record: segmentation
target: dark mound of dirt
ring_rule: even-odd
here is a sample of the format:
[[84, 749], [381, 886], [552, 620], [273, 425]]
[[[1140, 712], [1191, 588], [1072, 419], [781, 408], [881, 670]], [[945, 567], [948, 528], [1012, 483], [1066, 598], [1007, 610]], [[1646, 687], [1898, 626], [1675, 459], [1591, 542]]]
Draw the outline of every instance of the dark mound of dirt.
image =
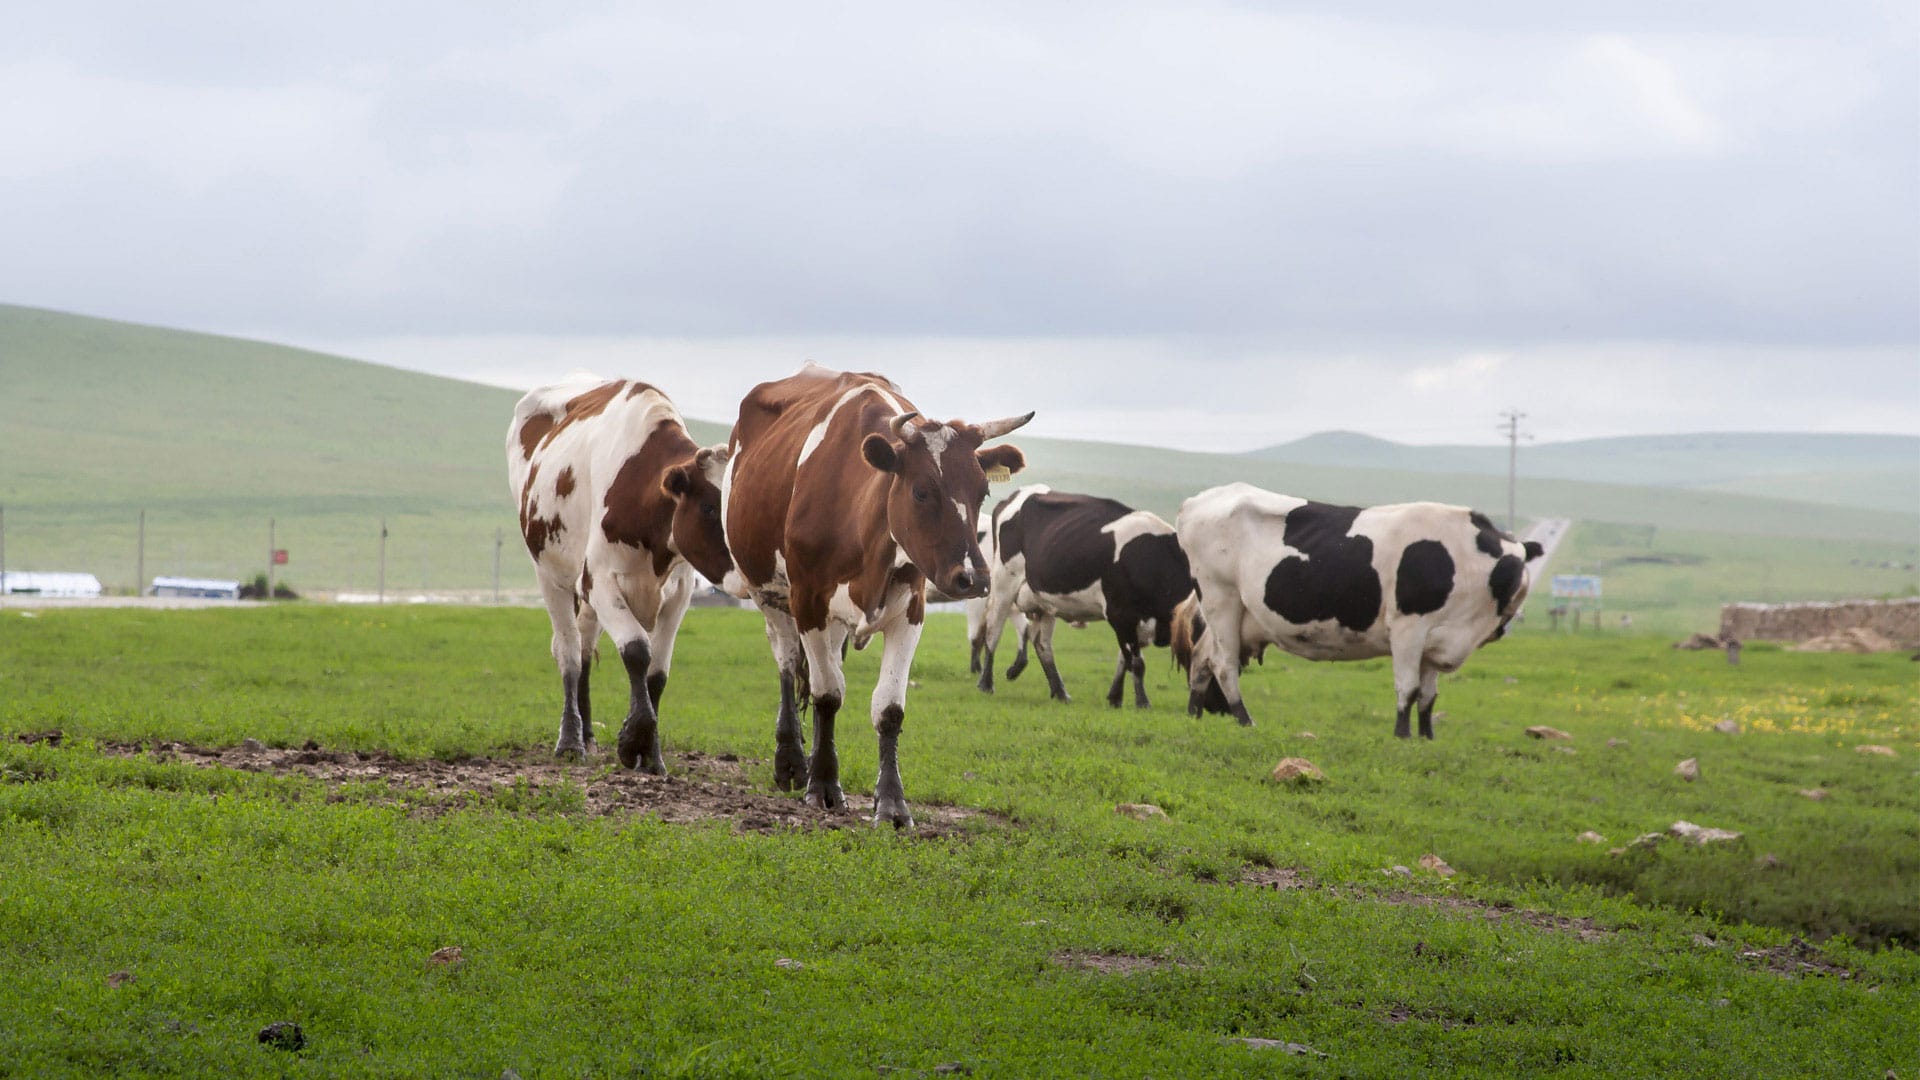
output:
[[[509, 758], [472, 758], [459, 761], [401, 759], [379, 751], [329, 751], [310, 743], [300, 748], [269, 748], [250, 741], [238, 748], [209, 748], [171, 741], [101, 744], [102, 752], [123, 756], [149, 754], [156, 760], [274, 774], [304, 776], [338, 786], [384, 783], [418, 811], [430, 814], [499, 800], [504, 793], [551, 793], [570, 786], [583, 790], [582, 811], [599, 816], [651, 816], [670, 823], [729, 820], [738, 831], [771, 832], [779, 830], [865, 826], [872, 814], [872, 796], [848, 792], [844, 811], [828, 812], [809, 807], [799, 799], [747, 786], [746, 767], [759, 762], [729, 754], [715, 756], [696, 751], [668, 752], [668, 776], [658, 776], [607, 767], [607, 758], [568, 763], [536, 752]], [[970, 808], [913, 803], [916, 824], [910, 833], [925, 839], [963, 833], [963, 823], [976, 819], [1005, 823], [999, 816]]]

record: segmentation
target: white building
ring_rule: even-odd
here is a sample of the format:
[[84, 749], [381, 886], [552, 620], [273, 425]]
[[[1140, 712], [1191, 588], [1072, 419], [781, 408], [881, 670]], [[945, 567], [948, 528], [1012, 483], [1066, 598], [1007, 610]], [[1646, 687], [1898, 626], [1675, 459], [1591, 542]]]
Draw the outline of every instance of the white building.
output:
[[52, 597], [98, 597], [102, 595], [102, 585], [91, 573], [66, 572], [0, 571], [0, 593], [15, 595], [32, 595]]

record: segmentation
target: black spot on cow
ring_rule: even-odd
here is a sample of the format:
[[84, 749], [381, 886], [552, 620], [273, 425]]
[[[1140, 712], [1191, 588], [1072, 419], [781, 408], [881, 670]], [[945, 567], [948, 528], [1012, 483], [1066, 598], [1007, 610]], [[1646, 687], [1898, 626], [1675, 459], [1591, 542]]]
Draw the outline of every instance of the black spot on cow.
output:
[[1509, 615], [1508, 606], [1518, 589], [1524, 572], [1524, 561], [1517, 556], [1507, 555], [1498, 559], [1490, 575], [1489, 584], [1498, 612]]
[[1502, 543], [1503, 534], [1486, 515], [1478, 511], [1470, 511], [1470, 520], [1477, 530], [1475, 540], [1477, 549], [1490, 557], [1498, 559], [1504, 554]]
[[1411, 615], [1429, 614], [1444, 607], [1451, 593], [1455, 569], [1453, 561], [1444, 544], [1436, 540], [1421, 540], [1408, 545], [1403, 554], [1397, 571], [1396, 590], [1396, 604], [1401, 613]]
[[1265, 605], [1291, 623], [1302, 624], [1331, 619], [1350, 631], [1364, 632], [1381, 614], [1382, 585], [1372, 563], [1373, 544], [1370, 538], [1348, 536], [1359, 508], [1308, 503], [1287, 513], [1284, 543], [1306, 555], [1286, 558], [1276, 565], [1265, 584]]

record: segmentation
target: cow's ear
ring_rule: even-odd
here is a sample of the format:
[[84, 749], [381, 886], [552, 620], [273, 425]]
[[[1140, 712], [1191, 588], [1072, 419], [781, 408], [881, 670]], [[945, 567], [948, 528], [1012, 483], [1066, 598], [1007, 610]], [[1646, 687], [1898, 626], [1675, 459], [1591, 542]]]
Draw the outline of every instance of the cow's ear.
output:
[[683, 498], [691, 488], [692, 482], [686, 465], [676, 465], [667, 470], [662, 481], [662, 489], [668, 495], [676, 499]]
[[866, 461], [877, 470], [891, 473], [899, 470], [902, 447], [880, 434], [874, 433], [867, 436], [862, 443], [862, 454]]
[[1524, 548], [1526, 555], [1526, 560], [1530, 562], [1543, 556], [1545, 552], [1544, 546], [1540, 542], [1533, 540], [1529, 540], [1524, 542]]
[[1013, 474], [1021, 471], [1025, 464], [1024, 453], [1016, 446], [1003, 444], [980, 450], [975, 454], [983, 472], [987, 473], [990, 480], [995, 478], [996, 469], [1001, 477], [1009, 478]]

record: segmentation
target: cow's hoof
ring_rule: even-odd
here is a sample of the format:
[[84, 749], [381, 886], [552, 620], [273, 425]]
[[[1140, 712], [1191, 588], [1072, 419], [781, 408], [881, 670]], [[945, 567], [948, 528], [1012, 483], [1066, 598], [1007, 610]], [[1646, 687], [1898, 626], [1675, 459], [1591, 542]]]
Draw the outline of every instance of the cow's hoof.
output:
[[563, 742], [557, 744], [554, 750], [555, 757], [565, 761], [576, 762], [584, 760], [589, 750], [585, 744], [577, 742], [569, 743]]
[[1062, 704], [1072, 704], [1072, 698], [1068, 693], [1062, 692], [1050, 695], [1052, 699]]
[[875, 827], [890, 824], [897, 830], [913, 828], [914, 821], [903, 800], [893, 799], [876, 800], [874, 816], [872, 820]]
[[842, 790], [836, 782], [829, 784], [809, 784], [805, 797], [806, 804], [817, 809], [828, 811], [836, 811], [844, 808], [845, 802]]
[[808, 777], [808, 767], [803, 749], [797, 744], [782, 744], [777, 746], [774, 761], [774, 779], [777, 788], [782, 791], [792, 791], [805, 785]]

